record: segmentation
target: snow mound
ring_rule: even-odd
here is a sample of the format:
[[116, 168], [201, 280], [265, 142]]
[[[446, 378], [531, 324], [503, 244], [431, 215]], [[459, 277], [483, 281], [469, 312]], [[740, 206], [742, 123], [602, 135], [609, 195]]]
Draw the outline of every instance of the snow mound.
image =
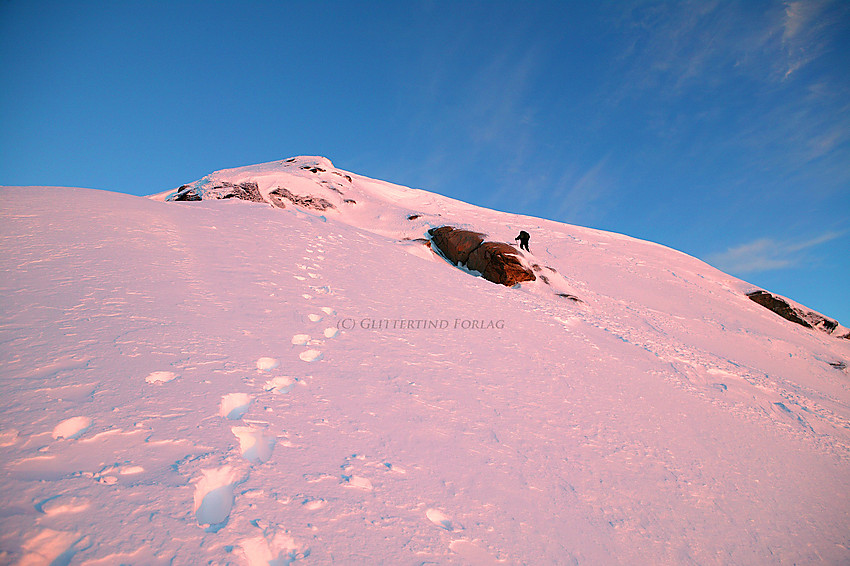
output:
[[158, 383], [166, 383], [176, 379], [177, 375], [173, 372], [167, 371], [154, 371], [148, 375], [145, 379], [146, 382], [151, 384]]
[[256, 365], [257, 369], [261, 371], [270, 371], [279, 367], [281, 362], [277, 359], [269, 357], [262, 357], [257, 360]]
[[92, 424], [92, 419], [85, 416], [76, 416], [60, 422], [53, 430], [52, 435], [54, 439], [65, 439], [70, 440], [78, 438], [88, 430]]

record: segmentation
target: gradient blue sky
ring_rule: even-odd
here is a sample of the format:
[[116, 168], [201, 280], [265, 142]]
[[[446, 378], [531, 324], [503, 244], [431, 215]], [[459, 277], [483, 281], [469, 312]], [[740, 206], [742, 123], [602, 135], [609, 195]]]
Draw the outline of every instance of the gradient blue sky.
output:
[[0, 0], [0, 184], [84, 186], [144, 195], [172, 188], [216, 170], [306, 154], [328, 156], [337, 167], [495, 208], [623, 233], [680, 249], [759, 286], [790, 297], [850, 325], [850, 3], [843, 0], [760, 1], [506, 2], [161, 2]]

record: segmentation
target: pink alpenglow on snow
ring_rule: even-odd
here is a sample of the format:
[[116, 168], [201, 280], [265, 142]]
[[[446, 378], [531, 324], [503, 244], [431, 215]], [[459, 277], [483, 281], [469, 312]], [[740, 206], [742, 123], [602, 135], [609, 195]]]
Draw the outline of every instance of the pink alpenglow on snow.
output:
[[63, 421], [56, 426], [53, 430], [52, 435], [54, 439], [76, 439], [89, 429], [92, 424], [92, 419], [85, 416], [78, 416]]
[[221, 400], [220, 410], [219, 415], [230, 420], [239, 420], [248, 410], [252, 401], [252, 397], [245, 393], [230, 393], [223, 396]]
[[[301, 157], [223, 171], [148, 199], [102, 191], [62, 188], [2, 188], [2, 369], [0, 562], [12, 564], [737, 564], [850, 563], [847, 535], [850, 518], [850, 341], [839, 323], [798, 325], [748, 298], [753, 286], [672, 249], [620, 235], [477, 207], [444, 197], [338, 170], [324, 157]], [[507, 287], [435, 251], [429, 230], [450, 225], [507, 247], [521, 229], [533, 234], [534, 254], [499, 248], [535, 276]], [[790, 309], [818, 322], [820, 315], [788, 299]]]
[[166, 383], [175, 379], [177, 376], [174, 372], [166, 371], [154, 371], [149, 374], [145, 379], [147, 383]]
[[270, 371], [276, 369], [280, 364], [279, 360], [274, 358], [266, 357], [262, 357], [257, 360], [256, 365], [257, 369], [261, 371]]

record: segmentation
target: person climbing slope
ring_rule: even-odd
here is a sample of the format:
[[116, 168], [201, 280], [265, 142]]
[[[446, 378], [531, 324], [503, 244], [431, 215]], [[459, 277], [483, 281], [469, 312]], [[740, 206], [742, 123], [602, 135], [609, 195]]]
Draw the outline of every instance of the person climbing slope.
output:
[[520, 249], [524, 249], [530, 253], [529, 245], [530, 235], [526, 231], [522, 230], [519, 234], [514, 240], [519, 240], [520, 244]]

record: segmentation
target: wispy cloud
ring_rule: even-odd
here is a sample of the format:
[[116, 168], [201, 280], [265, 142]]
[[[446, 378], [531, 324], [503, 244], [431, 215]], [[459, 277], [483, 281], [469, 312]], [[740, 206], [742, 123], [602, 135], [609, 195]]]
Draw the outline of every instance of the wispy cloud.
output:
[[772, 35], [776, 35], [780, 25], [777, 18], [743, 9], [739, 6], [713, 1], [698, 0], [673, 3], [667, 2], [648, 2], [636, 4], [633, 8], [622, 13], [618, 22], [629, 42], [619, 59], [622, 67], [618, 74], [623, 80], [624, 96], [633, 95], [635, 90], [661, 90], [669, 96], [676, 96], [691, 88], [714, 88], [727, 79], [733, 69], [739, 73], [755, 70], [761, 71], [764, 62], [760, 56], [756, 62], [754, 55], [762, 51]]
[[[479, 44], [468, 41], [480, 33], [481, 23], [476, 15], [447, 23], [452, 31], [436, 47], [430, 42], [418, 80], [422, 84], [411, 94], [416, 103], [411, 105], [414, 111], [405, 114], [406, 132], [411, 147], [418, 147], [424, 143], [429, 149], [403, 165], [407, 175], [417, 177], [420, 186], [440, 192], [453, 192], [461, 198], [475, 198], [478, 204], [503, 208], [512, 208], [534, 200], [536, 186], [521, 187], [524, 180], [535, 173], [537, 142], [535, 134], [539, 126], [540, 107], [535, 102], [536, 86], [547, 71], [544, 65], [548, 38], [536, 36], [534, 13], [526, 14], [521, 10], [516, 18], [507, 19], [514, 11], [503, 7], [487, 14], [487, 26], [499, 30], [500, 41]], [[467, 184], [474, 169], [480, 169], [479, 176], [487, 180], [486, 190]]]
[[785, 2], [785, 11], [783, 23], [782, 44], [786, 54], [784, 78], [787, 78], [827, 52], [832, 29], [839, 19], [842, 11], [835, 0], [796, 0]]
[[808, 259], [806, 251], [810, 249], [840, 237], [843, 233], [835, 232], [829, 232], [814, 238], [796, 242], [790, 241], [781, 242], [768, 238], [762, 238], [730, 248], [723, 252], [711, 254], [707, 257], [707, 261], [718, 268], [726, 272], [738, 274], [759, 272], [797, 267], [804, 264]]
[[577, 174], [571, 171], [564, 172], [553, 188], [551, 200], [555, 209], [555, 218], [574, 222], [580, 220], [585, 224], [596, 216], [596, 201], [608, 197], [613, 184], [606, 168], [610, 155], [604, 157], [588, 169]]
[[[614, 68], [606, 104], [615, 110], [640, 109], [646, 132], [675, 147], [695, 148], [703, 144], [703, 154], [744, 157], [751, 166], [742, 172], [773, 172], [786, 180], [793, 178], [794, 192], [802, 183], [822, 192], [842, 191], [850, 177], [848, 162], [850, 134], [850, 80], [838, 69], [841, 59], [834, 56], [846, 48], [846, 38], [850, 28], [850, 4], [845, 0], [789, 0], [773, 3], [737, 1], [696, 1], [668, 2], [651, 0], [635, 4], [621, 15], [618, 27], [627, 41]], [[830, 174], [815, 173], [830, 170]]]
[[763, 5], [750, 2], [728, 2], [698, 0], [672, 3], [651, 1], [638, 4], [622, 14], [619, 23], [631, 40], [621, 55], [621, 62], [630, 69], [627, 83], [629, 88], [665, 88], [673, 96], [689, 88], [715, 88], [741, 76], [752, 80], [773, 83], [783, 81], [834, 49], [840, 49], [840, 37], [846, 30], [846, 22], [850, 7], [845, 0], [787, 0], [783, 3]]

